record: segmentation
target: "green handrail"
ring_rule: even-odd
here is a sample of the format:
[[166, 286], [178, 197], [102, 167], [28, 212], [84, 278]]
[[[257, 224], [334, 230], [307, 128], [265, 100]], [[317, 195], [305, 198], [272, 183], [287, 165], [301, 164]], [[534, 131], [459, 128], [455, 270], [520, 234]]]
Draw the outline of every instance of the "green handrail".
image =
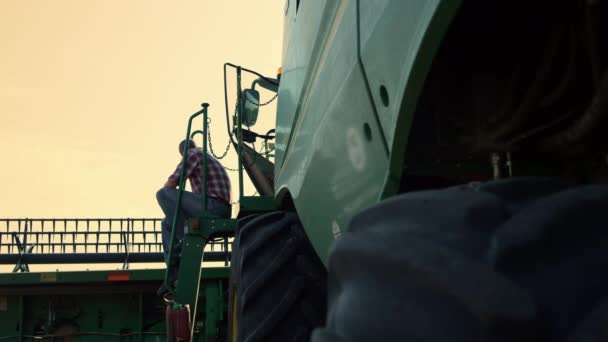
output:
[[244, 107], [244, 100], [242, 95], [241, 80], [241, 67], [238, 65], [236, 69], [237, 73], [237, 99], [238, 103], [237, 118], [237, 134], [238, 150], [237, 154], [238, 156], [238, 160], [239, 192], [239, 203], [244, 195], [243, 175], [242, 160], [242, 144], [243, 140], [242, 131], [242, 110]]
[[[181, 208], [181, 203], [185, 186], [185, 173], [188, 155], [189, 145], [192, 123], [195, 118], [202, 114], [203, 114], [206, 122], [207, 115], [208, 103], [204, 103], [200, 106], [204, 107], [190, 116], [188, 123], [187, 130], [182, 159], [180, 174], [180, 178], [178, 186], [178, 192], [175, 211], [172, 223], [172, 228], [169, 248], [168, 259], [166, 262], [167, 266], [167, 271], [165, 272], [164, 285], [172, 292], [174, 292], [173, 284], [169, 284], [169, 266], [171, 263], [173, 256], [173, 251], [175, 239], [177, 220], [180, 208]], [[206, 169], [203, 169], [203, 183], [202, 196], [206, 203]], [[206, 161], [206, 157], [202, 160]], [[203, 210], [207, 210], [205, 206]], [[206, 149], [206, 144], [203, 145]], [[206, 126], [205, 122], [203, 126]]]
[[207, 129], [207, 113], [205, 113], [204, 118], [203, 130], [198, 130], [192, 133], [190, 137], [193, 139], [197, 134], [201, 134], [203, 137], [203, 153], [204, 155], [202, 168], [203, 172], [202, 180], [203, 192], [201, 195], [201, 211], [200, 216], [205, 217], [209, 215], [207, 211], [207, 195], [206, 191], [207, 185], [206, 180], [207, 174], [206, 169], [207, 171], [207, 142], [205, 138], [205, 133]]

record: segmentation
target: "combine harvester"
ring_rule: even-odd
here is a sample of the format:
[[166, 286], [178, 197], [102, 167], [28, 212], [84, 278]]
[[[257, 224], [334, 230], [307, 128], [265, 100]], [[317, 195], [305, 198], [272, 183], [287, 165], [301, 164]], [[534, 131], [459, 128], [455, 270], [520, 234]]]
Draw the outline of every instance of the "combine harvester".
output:
[[[217, 219], [204, 212], [186, 227], [177, 282], [172, 285], [160, 271], [15, 273], [2, 275], [0, 291], [0, 338], [26, 340], [65, 337], [64, 340], [130, 341], [183, 340], [247, 342], [256, 341], [606, 341], [608, 241], [608, 185], [608, 143], [603, 135], [608, 127], [607, 2], [584, 0], [553, 2], [402, 0], [356, 1], [286, 0], [282, 64], [277, 78], [266, 77], [242, 67], [226, 63], [223, 72], [236, 71], [236, 112], [231, 118], [225, 84], [227, 133], [239, 156], [239, 214], [233, 219]], [[92, 229], [84, 237], [87, 250], [73, 257], [81, 261], [160, 261], [158, 243], [144, 238], [150, 223], [134, 221], [115, 233]], [[10, 221], [2, 234], [3, 255], [22, 272], [35, 262], [69, 262], [70, 255], [54, 255], [52, 248], [68, 248], [69, 243], [54, 244], [48, 222], [22, 221], [22, 227]], [[254, 133], [261, 98], [260, 87], [277, 94], [276, 131]], [[207, 104], [190, 118], [186, 138], [207, 132]], [[260, 196], [243, 197], [243, 173], [248, 173]], [[163, 280], [171, 290], [164, 303], [152, 293]], [[91, 247], [104, 245], [103, 234], [117, 235], [109, 249], [93, 253]], [[225, 267], [201, 269], [201, 259], [223, 261]], [[243, 72], [257, 77], [249, 89], [241, 89]], [[85, 234], [82, 221], [77, 230], [64, 228], [56, 235]], [[202, 115], [201, 131], [191, 124]], [[256, 141], [267, 148], [256, 153]]]

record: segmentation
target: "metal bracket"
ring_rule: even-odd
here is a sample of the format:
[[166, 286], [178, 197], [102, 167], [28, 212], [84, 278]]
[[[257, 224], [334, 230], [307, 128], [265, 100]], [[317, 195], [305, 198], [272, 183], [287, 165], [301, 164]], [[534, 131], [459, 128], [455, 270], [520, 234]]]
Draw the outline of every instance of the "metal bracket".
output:
[[125, 250], [125, 257], [122, 268], [123, 270], [127, 270], [129, 267], [129, 248], [128, 237], [125, 233], [121, 233], [121, 237]]
[[491, 163], [493, 172], [493, 177], [495, 180], [507, 177], [513, 177], [513, 162], [511, 158], [511, 152], [506, 152], [504, 156], [504, 163], [502, 156], [498, 153], [491, 153], [490, 158]]
[[12, 272], [14, 273], [19, 272], [29, 272], [29, 268], [28, 264], [23, 262], [23, 258], [25, 254], [30, 254], [35, 246], [35, 245], [26, 246], [25, 244], [22, 244], [17, 234], [12, 232], [12, 239], [16, 242], [19, 255], [17, 262]]
[[230, 234], [230, 233], [234, 232], [237, 224], [237, 219], [208, 218], [199, 217], [198, 222], [199, 230], [190, 229], [189, 234], [199, 234], [206, 240], [207, 240], [214, 235]]

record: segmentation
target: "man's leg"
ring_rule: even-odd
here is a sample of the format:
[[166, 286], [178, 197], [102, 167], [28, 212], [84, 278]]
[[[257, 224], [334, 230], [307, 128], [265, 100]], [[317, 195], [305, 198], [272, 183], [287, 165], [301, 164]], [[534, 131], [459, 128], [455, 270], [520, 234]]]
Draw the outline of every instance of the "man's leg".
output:
[[[200, 209], [200, 196], [187, 191], [183, 192], [180, 208], [177, 214], [175, 238], [173, 249], [173, 261], [168, 260], [168, 256], [170, 248], [171, 236], [173, 219], [176, 212], [178, 189], [162, 188], [156, 194], [157, 200], [165, 216], [162, 222], [162, 238], [164, 258], [169, 272], [169, 281], [172, 282], [176, 279], [179, 266], [179, 255], [181, 252], [181, 243], [184, 233], [184, 224], [189, 217], [196, 214], [196, 203]], [[163, 284], [156, 293], [163, 296], [168, 290]]]
[[[161, 224], [162, 228], [162, 237], [163, 251], [165, 262], [167, 262], [171, 238], [172, 226], [175, 210], [177, 203], [177, 189], [161, 188], [156, 194], [157, 200], [165, 216]], [[176, 237], [176, 242], [180, 241], [183, 236], [183, 228], [184, 216], [183, 210], [180, 209], [178, 213]]]
[[184, 195], [182, 199], [182, 208], [185, 214], [188, 218], [194, 216], [200, 216], [201, 208], [201, 195], [197, 193], [188, 192], [184, 192]]
[[223, 202], [214, 198], [208, 198], [208, 200], [207, 207], [210, 214], [216, 215], [222, 218], [230, 218], [232, 213], [232, 207]]
[[[177, 201], [178, 189], [163, 188], [157, 192], [157, 199], [165, 215], [165, 218], [162, 222], [162, 233], [163, 247], [166, 261], [168, 254], [171, 235], [173, 218]], [[191, 217], [199, 214], [200, 210], [201, 200], [200, 195], [188, 191], [184, 191], [182, 197], [180, 208], [178, 212], [177, 222], [176, 224], [177, 230], [175, 233], [176, 239], [174, 247], [177, 247], [176, 244], [183, 239], [184, 229], [183, 229], [187, 219]], [[174, 249], [174, 253], [179, 253], [179, 247]]]

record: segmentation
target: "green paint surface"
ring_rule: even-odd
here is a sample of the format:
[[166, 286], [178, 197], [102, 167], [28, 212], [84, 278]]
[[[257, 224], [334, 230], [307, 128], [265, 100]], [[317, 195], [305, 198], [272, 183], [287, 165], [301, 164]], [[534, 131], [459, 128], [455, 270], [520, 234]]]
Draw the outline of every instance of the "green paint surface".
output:
[[275, 182], [276, 194], [279, 202], [289, 194], [293, 201], [309, 238], [321, 259], [326, 264], [331, 243], [346, 231], [351, 218], [360, 211], [395, 193], [400, 179], [409, 130], [419, 94], [433, 57], [450, 22], [458, 8], [460, 1], [421, 0], [335, 1], [314, 0], [302, 2], [297, 14], [291, 5], [286, 14], [285, 45], [277, 111]]

